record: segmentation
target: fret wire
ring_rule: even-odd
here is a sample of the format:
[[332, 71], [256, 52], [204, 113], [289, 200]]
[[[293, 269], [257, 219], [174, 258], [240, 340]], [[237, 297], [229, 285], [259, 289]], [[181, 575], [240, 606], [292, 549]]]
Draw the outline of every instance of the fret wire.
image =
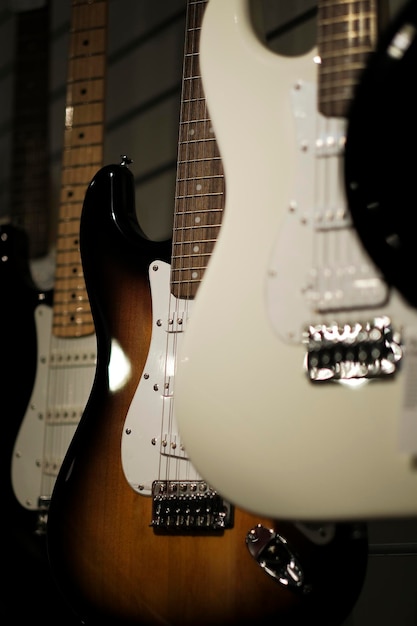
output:
[[184, 104], [190, 103], [203, 102], [205, 101], [205, 99], [201, 97], [197, 97], [199, 98], [185, 99], [183, 100]]
[[[187, 281], [190, 285], [198, 286], [200, 283], [200, 279], [198, 278], [194, 278], [190, 277]], [[171, 279], [171, 282], [173, 286], [180, 286], [184, 284], [184, 280], [179, 280]], [[199, 270], [203, 269], [207, 269], [205, 267], [203, 268], [198, 268]]]
[[221, 173], [217, 175], [209, 176], [210, 175], [205, 175], [193, 177], [192, 178], [188, 177], [180, 178], [176, 178], [177, 182], [182, 182], [203, 181], [208, 181], [212, 180], [215, 182], [221, 182], [224, 177]]
[[[88, 3], [72, 3], [72, 7], [67, 78], [66, 110], [69, 114], [64, 130], [64, 148], [62, 156], [61, 195], [56, 257], [57, 262], [54, 293], [53, 329], [62, 337], [86, 335], [95, 331], [87, 295], [79, 246], [79, 232], [80, 218], [86, 189], [97, 169], [102, 165], [104, 128], [104, 100], [105, 94], [104, 79], [106, 74], [107, 0], [102, 2]], [[56, 293], [60, 294], [59, 299], [55, 298]]]
[[65, 254], [71, 253], [78, 252], [78, 250], [77, 246], [74, 246], [73, 244], [73, 246], [65, 248], [61, 247], [59, 251], [58, 253], [57, 251], [57, 257], [59, 257]]
[[[192, 254], [188, 254], [190, 255], [184, 254], [186, 255], [173, 255], [173, 258], [194, 258], [194, 255]], [[211, 252], [204, 253], [204, 252], [200, 254], [199, 257], [209, 257], [211, 256]], [[209, 239], [211, 240], [206, 240], [201, 243], [215, 243], [216, 239]], [[177, 271], [181, 271], [179, 268], [178, 270], [174, 270]]]
[[[185, 259], [195, 259], [195, 255], [192, 253], [188, 254], [175, 255], [174, 253], [172, 258]], [[208, 244], [210, 245], [215, 243], [216, 242], [216, 238], [212, 238], [210, 239], [202, 240], [199, 242], [201, 245]], [[206, 252], [202, 251], [202, 252], [199, 256], [199, 258], [206, 257], [210, 257], [211, 255], [211, 251]], [[179, 265], [178, 270], [174, 270], [174, 271], [178, 271], [182, 268]], [[192, 242], [190, 242], [189, 246], [190, 246]]]
[[220, 161], [221, 159], [220, 155], [219, 157], [214, 157], [214, 159], [211, 157], [206, 157], [198, 159], [193, 159], [183, 160], [179, 161], [179, 164], [199, 163], [211, 162], [215, 159]]
[[[193, 226], [187, 226], [181, 227], [177, 230], [180, 230], [184, 232], [187, 231], [194, 231], [202, 228], [206, 229], [211, 228], [217, 228], [221, 225], [217, 224], [207, 224], [203, 226], [203, 227], [199, 225]], [[182, 243], [177, 243], [174, 245], [181, 245], [185, 242], [180, 242]]]
[[199, 119], [195, 118], [197, 119], [191, 119], [183, 121], [180, 122], [180, 125], [190, 124], [202, 122], [209, 122], [211, 121], [210, 118], [205, 118]]
[[[201, 81], [198, 46], [201, 29], [201, 16], [207, 1], [198, 3], [198, 8], [193, 14], [190, 1], [188, 5], [186, 37], [183, 70], [183, 84], [180, 119], [180, 133], [178, 150], [173, 240], [173, 253], [171, 259], [171, 285], [174, 296], [187, 298], [194, 296], [214, 244], [217, 239], [207, 236], [207, 231], [218, 234], [219, 224], [209, 223], [216, 217], [211, 206], [199, 206], [207, 200], [211, 202], [223, 194], [215, 192], [223, 178], [220, 156], [212, 132], [210, 119], [207, 115], [206, 104]], [[193, 216], [199, 216], [200, 223], [192, 224]], [[223, 209], [216, 209], [217, 221]], [[193, 252], [193, 245], [198, 245], [198, 251]], [[191, 271], [198, 272], [198, 277], [192, 276]], [[192, 183], [203, 187], [193, 189]], [[179, 274], [185, 280], [177, 280]], [[212, 184], [216, 185], [213, 192]], [[194, 266], [190, 271], [190, 265]]]
[[[176, 197], [179, 199], [193, 199], [197, 198], [212, 197], [221, 196], [224, 194], [221, 192], [216, 192], [212, 193], [198, 194], [194, 194], [182, 195]], [[196, 211], [184, 211], [187, 213], [193, 214]], [[216, 209], [220, 212], [222, 212], [222, 209]], [[202, 212], [204, 211], [200, 211], [198, 212]]]
[[353, 67], [353, 63], [354, 62], [350, 61], [348, 67], [346, 62], [339, 65], [330, 62], [336, 61], [350, 59], [357, 57], [362, 57], [362, 64], [359, 60], [357, 64], [363, 66], [363, 56], [369, 53], [370, 49], [370, 45], [358, 47], [353, 51], [347, 53], [344, 51], [334, 51], [330, 54], [325, 55], [322, 59], [324, 58], [326, 62], [332, 63], [329, 67], [323, 66], [322, 73], [324, 74], [328, 73], [330, 74], [340, 70], [338, 69], [340, 68], [344, 71], [349, 71]]
[[[84, 127], [88, 129], [92, 126], [102, 126], [102, 119], [96, 121], [90, 120], [92, 121], [88, 123], [90, 124], [81, 123], [77, 124], [76, 123], [71, 125], [72, 130], [73, 129], [80, 129]], [[101, 145], [100, 142], [97, 142], [97, 145]], [[99, 104], [98, 100], [97, 102], [93, 104]]]
[[212, 142], [214, 143], [217, 141], [212, 137], [208, 137], [204, 139], [200, 139], [185, 141], [181, 141], [180, 140], [179, 145], [196, 145], [196, 144]]
[[318, 93], [318, 108], [324, 116], [346, 117], [346, 113], [361, 72], [365, 66], [368, 56], [374, 48], [376, 39], [376, 0], [369, 0], [366, 4], [349, 0], [335, 2], [319, 0], [318, 11], [318, 49], [321, 59], [321, 63], [318, 67], [319, 76]]

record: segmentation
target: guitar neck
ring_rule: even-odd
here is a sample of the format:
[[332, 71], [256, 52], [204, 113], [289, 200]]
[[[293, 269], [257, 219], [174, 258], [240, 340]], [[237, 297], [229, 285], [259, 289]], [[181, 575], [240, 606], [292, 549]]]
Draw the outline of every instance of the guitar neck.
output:
[[69, 50], [62, 173], [57, 240], [53, 319], [53, 333], [60, 337], [79, 337], [94, 333], [94, 326], [84, 278], [79, 243], [80, 220], [85, 192], [94, 175], [103, 164], [105, 87], [107, 23], [107, 0], [72, 0], [72, 7]]
[[187, 1], [186, 31], [184, 53], [182, 91], [180, 113], [179, 135], [173, 233], [173, 247], [171, 263], [171, 291], [178, 298], [190, 299], [194, 297], [202, 279], [219, 232], [224, 204], [224, 178], [223, 169], [204, 95], [200, 71], [199, 54], [199, 45], [202, 17], [208, 1]]
[[47, 2], [42, 8], [16, 12], [15, 74], [13, 120], [11, 199], [11, 220], [28, 234], [29, 257], [34, 259], [46, 255], [48, 251], [49, 241], [50, 212], [49, 208], [48, 127], [49, 48], [49, 6]]
[[319, 66], [319, 84], [318, 107], [320, 112], [327, 117], [346, 117], [349, 106], [360, 75], [366, 64], [370, 53], [375, 49], [378, 30], [377, 9], [378, 0], [354, 0], [341, 2], [340, 0], [318, 0], [318, 49], [321, 62]]

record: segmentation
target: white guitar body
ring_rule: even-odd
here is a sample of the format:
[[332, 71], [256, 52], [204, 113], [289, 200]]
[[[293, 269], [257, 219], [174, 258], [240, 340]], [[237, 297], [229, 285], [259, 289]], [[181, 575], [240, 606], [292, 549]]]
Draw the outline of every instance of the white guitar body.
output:
[[124, 474], [131, 487], [141, 495], [150, 496], [152, 492], [152, 484], [154, 480], [197, 481], [201, 479], [189, 460], [180, 440], [174, 412], [174, 385], [177, 353], [185, 328], [185, 313], [190, 304], [174, 297], [170, 292], [170, 265], [158, 260], [150, 265], [149, 272], [152, 300], [152, 333], [149, 351], [143, 374], [127, 414], [123, 430], [121, 454]]
[[[201, 37], [201, 68], [204, 89], [224, 167], [226, 186], [226, 205], [217, 244], [196, 297], [179, 355], [176, 385], [176, 410], [179, 429], [190, 458], [203, 477], [226, 497], [244, 509], [280, 519], [328, 520], [417, 515], [417, 443], [416, 378], [417, 315], [394, 291], [389, 292], [360, 245], [346, 211], [341, 170], [344, 132], [343, 119], [324, 119], [316, 110], [317, 69], [314, 60], [316, 50], [302, 57], [284, 58], [266, 49], [253, 30], [248, 0], [210, 0], [204, 16]], [[355, 357], [361, 347], [369, 351], [364, 363]], [[329, 366], [324, 365], [323, 346], [329, 350]], [[315, 363], [314, 345], [322, 361]], [[307, 349], [314, 355], [307, 366]], [[338, 354], [339, 341], [344, 355]]]
[[96, 372], [96, 355], [97, 351], [95, 335], [85, 337], [65, 339], [56, 337], [51, 333], [53, 312], [50, 306], [42, 304], [35, 309], [35, 316], [38, 350], [37, 369], [32, 395], [18, 433], [13, 452], [11, 467], [12, 486], [17, 499], [24, 508], [32, 510], [47, 508], [58, 472], [88, 399]]

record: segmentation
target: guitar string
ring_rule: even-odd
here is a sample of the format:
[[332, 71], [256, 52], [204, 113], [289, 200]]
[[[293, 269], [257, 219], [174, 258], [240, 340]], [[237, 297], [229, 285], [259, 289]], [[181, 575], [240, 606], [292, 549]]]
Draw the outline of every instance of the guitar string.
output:
[[[202, 258], [202, 225], [198, 199], [205, 196], [202, 168], [206, 168], [206, 103], [202, 95], [202, 88], [199, 58], [199, 47], [202, 18], [207, 0], [189, 2], [187, 9], [186, 42], [184, 64], [185, 70], [183, 112], [188, 114], [182, 116], [181, 133], [181, 166], [182, 170], [180, 186], [182, 190], [180, 202], [182, 207], [181, 218], [181, 247], [178, 279], [181, 286], [181, 298], [175, 302], [181, 303], [182, 310], [176, 313], [183, 318], [185, 326], [189, 315], [194, 293], [193, 282], [200, 279], [200, 274], [194, 275], [201, 263], [195, 261]], [[183, 477], [186, 481], [198, 475], [185, 450], [181, 451], [180, 456], [185, 455], [185, 460], [177, 460], [178, 479]], [[182, 339], [182, 333], [187, 331], [183, 325], [182, 332], [175, 334], [174, 361], [176, 367], [177, 363], [179, 344]], [[173, 411], [172, 419], [174, 420], [175, 408], [175, 392], [174, 390]], [[180, 442], [182, 437], [178, 431]]]
[[[168, 390], [170, 397], [168, 409], [167, 427], [164, 429], [165, 419], [165, 403], [163, 403], [163, 413], [161, 439], [162, 446], [165, 437], [168, 448], [165, 455], [161, 454], [161, 460], [164, 459], [165, 472], [163, 478], [167, 481], [171, 479], [176, 480], [180, 478], [179, 462], [176, 456], [181, 453], [173, 446], [180, 443], [174, 441], [175, 389], [175, 374], [178, 344], [177, 329], [180, 314], [180, 303], [186, 301], [182, 296], [182, 285], [184, 251], [184, 238], [186, 230], [186, 194], [180, 191], [188, 185], [188, 144], [185, 140], [184, 122], [186, 102], [188, 100], [188, 107], [192, 106], [187, 96], [189, 92], [186, 73], [188, 65], [187, 60], [191, 35], [190, 17], [191, 13], [191, 5], [187, 0], [183, 66], [179, 132], [179, 138], [177, 154], [177, 170], [176, 191], [174, 205], [173, 236], [171, 267], [171, 278], [168, 323], [172, 320], [172, 333], [167, 331], [165, 361], [164, 384], [164, 393]], [[175, 467], [172, 468], [175, 459]], [[184, 155], [184, 145], [186, 150]]]
[[[181, 276], [178, 257], [182, 259], [182, 242], [179, 238], [183, 230], [183, 207], [181, 203], [180, 187], [181, 169], [183, 157], [182, 152], [182, 142], [185, 90], [185, 61], [188, 43], [188, 34], [187, 29], [185, 33], [181, 99], [179, 131], [177, 155], [176, 190], [174, 205], [174, 223], [171, 266], [170, 306], [174, 305], [173, 311], [169, 310], [169, 320], [173, 320], [171, 355], [169, 351], [169, 344], [170, 332], [167, 333], [166, 367], [171, 356], [172, 361], [171, 365], [171, 378], [167, 379], [167, 371], [165, 375], [165, 386], [172, 385], [169, 389], [171, 396], [169, 403], [167, 432], [169, 449], [165, 458], [165, 468], [166, 474], [164, 478], [168, 481], [170, 478], [177, 479], [178, 463], [174, 467], [174, 473], [171, 468], [173, 458], [171, 454], [175, 455], [177, 449], [172, 449], [174, 435], [173, 431], [175, 384], [176, 350], [177, 330], [181, 289], [177, 282], [177, 276]], [[189, 14], [189, 4], [187, 1], [186, 22], [188, 26]]]
[[[194, 188], [189, 195], [192, 205], [191, 216], [195, 210], [194, 216], [198, 218], [198, 229], [195, 222], [191, 224], [193, 228], [191, 232], [196, 233], [197, 237], [191, 236], [192, 248], [190, 244], [189, 294], [188, 292], [187, 303], [193, 302], [198, 290], [206, 268], [204, 260], [206, 249], [206, 239], [204, 235], [207, 231], [205, 225], [209, 222], [208, 218], [209, 176], [211, 161], [207, 162], [207, 157], [211, 155], [209, 147], [211, 122], [208, 115], [207, 102], [205, 97], [201, 73], [200, 56], [201, 31], [204, 13], [208, 0], [203, 0], [195, 8], [193, 51], [193, 93], [197, 100], [195, 109], [198, 113], [196, 121], [197, 135], [198, 155], [201, 159], [201, 170], [194, 169], [197, 178], [193, 181]], [[195, 469], [190, 459], [189, 466]], [[194, 279], [196, 284], [193, 289]]]
[[[181, 275], [185, 277], [186, 288], [183, 301], [184, 305], [183, 317], [185, 322], [189, 317], [192, 306], [193, 292], [192, 284], [195, 261], [201, 255], [201, 237], [197, 237], [197, 243], [194, 235], [202, 231], [195, 229], [197, 212], [197, 196], [199, 192], [197, 180], [199, 174], [197, 160], [200, 156], [204, 164], [204, 151], [202, 155], [200, 149], [205, 146], [205, 134], [201, 132], [201, 82], [199, 57], [200, 51], [200, 39], [202, 18], [204, 11], [204, 2], [190, 2], [188, 7], [191, 16], [187, 26], [188, 30], [186, 54], [190, 61], [185, 63], [189, 68], [186, 81], [188, 81], [187, 92], [188, 105], [186, 105], [188, 113], [186, 120], [186, 154], [185, 159], [186, 167], [183, 188], [185, 214], [183, 219], [186, 229], [183, 239], [185, 254], [181, 256], [182, 262]], [[187, 481], [195, 474], [195, 469], [185, 450], [185, 477]], [[175, 363], [177, 364], [178, 343], [176, 349]], [[177, 338], [182, 342], [182, 336]]]

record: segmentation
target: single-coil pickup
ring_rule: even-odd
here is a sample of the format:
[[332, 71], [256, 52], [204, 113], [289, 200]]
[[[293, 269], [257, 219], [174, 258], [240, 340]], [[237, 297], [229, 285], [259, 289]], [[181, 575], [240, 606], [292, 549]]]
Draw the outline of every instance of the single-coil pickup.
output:
[[50, 366], [56, 368], [64, 368], [78, 366], [95, 366], [97, 359], [96, 352], [62, 351], [53, 350], [50, 355]]
[[180, 440], [179, 434], [171, 432], [165, 434], [161, 437], [153, 437], [151, 440], [151, 444], [155, 446], [159, 445], [160, 453], [165, 456], [169, 456], [186, 460], [188, 460], [188, 457], [186, 453], [183, 445]]
[[43, 474], [47, 476], [57, 477], [61, 467], [63, 460], [62, 458], [56, 459], [58, 458], [45, 458], [43, 462]]
[[48, 425], [59, 425], [66, 424], [71, 425], [78, 424], [82, 416], [84, 410], [82, 406], [56, 406], [52, 407], [49, 407], [47, 411], [47, 419]]
[[[174, 333], [183, 332], [185, 329], [186, 315], [185, 311], [174, 311], [169, 317], [166, 323], [166, 330], [170, 333]], [[157, 324], [162, 327], [162, 320], [158, 320]]]

